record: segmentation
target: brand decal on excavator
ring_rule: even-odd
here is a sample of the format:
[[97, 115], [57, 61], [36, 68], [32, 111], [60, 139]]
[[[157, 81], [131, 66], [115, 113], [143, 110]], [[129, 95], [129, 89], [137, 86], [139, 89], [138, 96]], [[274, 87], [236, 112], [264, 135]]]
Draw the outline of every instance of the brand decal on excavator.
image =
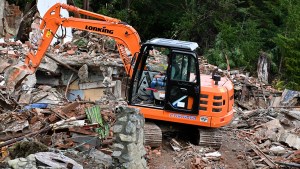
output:
[[179, 114], [172, 114], [174, 113], [170, 114], [170, 117], [177, 118], [187, 119], [192, 120], [196, 120], [196, 116], [183, 115]]
[[107, 33], [112, 34], [114, 33], [113, 30], [106, 29], [105, 27], [102, 28], [91, 26], [86, 25], [85, 29], [94, 31]]

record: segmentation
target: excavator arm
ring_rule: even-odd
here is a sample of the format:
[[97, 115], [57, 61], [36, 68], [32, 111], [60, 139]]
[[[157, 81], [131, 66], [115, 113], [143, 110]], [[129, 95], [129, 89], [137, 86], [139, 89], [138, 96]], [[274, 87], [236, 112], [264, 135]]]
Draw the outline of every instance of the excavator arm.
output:
[[[44, 56], [59, 27], [69, 27], [87, 31], [96, 33], [108, 36], [114, 39], [116, 43], [119, 53], [124, 65], [126, 73], [131, 77], [132, 75], [131, 57], [126, 54], [125, 47], [128, 48], [132, 55], [137, 55], [140, 49], [140, 38], [137, 32], [134, 28], [127, 24], [117, 19], [98, 14], [91, 12], [72, 6], [65, 4], [57, 3], [48, 10], [44, 16], [41, 23], [40, 27], [43, 31], [43, 36], [37, 50], [34, 54], [31, 50], [26, 56], [24, 65], [20, 65], [16, 66], [12, 69], [5, 73], [6, 85], [10, 87], [10, 90], [20, 81], [30, 74], [34, 73], [40, 64]], [[60, 15], [60, 9], [65, 9], [69, 11], [95, 18], [96, 20], [76, 18], [62, 18]]]

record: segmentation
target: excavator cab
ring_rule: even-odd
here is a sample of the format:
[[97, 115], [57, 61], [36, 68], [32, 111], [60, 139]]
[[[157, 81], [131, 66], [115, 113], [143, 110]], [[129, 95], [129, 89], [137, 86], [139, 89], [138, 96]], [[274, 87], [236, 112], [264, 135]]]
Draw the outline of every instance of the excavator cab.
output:
[[[197, 115], [199, 110], [200, 77], [198, 59], [195, 50], [198, 46], [198, 44], [194, 42], [190, 42], [159, 38], [150, 40], [143, 44], [134, 68], [129, 94], [129, 104], [150, 110], [149, 108], [155, 108], [154, 111], [149, 112], [149, 116], [153, 117], [162, 114], [166, 111], [171, 112], [177, 112], [186, 115], [192, 114]], [[147, 114], [142, 111], [146, 118]]]
[[233, 114], [233, 88], [231, 82], [225, 78], [220, 79], [212, 78], [208, 75], [200, 75], [198, 59], [195, 51], [198, 47], [198, 43], [160, 38], [155, 38], [143, 44], [134, 66], [130, 86], [128, 92], [128, 102], [130, 106], [137, 107], [146, 119], [150, 119], [184, 124], [189, 125], [197, 126], [198, 132], [196, 132], [199, 145], [212, 147], [217, 149], [221, 148], [222, 134], [217, 128], [226, 125], [231, 121]]

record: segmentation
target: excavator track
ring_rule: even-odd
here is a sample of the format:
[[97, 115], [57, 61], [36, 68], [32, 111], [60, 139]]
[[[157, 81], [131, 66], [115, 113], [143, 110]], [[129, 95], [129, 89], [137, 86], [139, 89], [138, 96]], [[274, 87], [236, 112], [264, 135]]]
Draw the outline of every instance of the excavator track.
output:
[[198, 129], [199, 133], [199, 139], [198, 143], [200, 146], [209, 147], [213, 148], [217, 150], [220, 149], [220, 148], [222, 144], [222, 132], [218, 129], [204, 128], [200, 128]]
[[147, 145], [151, 147], [160, 147], [162, 143], [162, 132], [161, 128], [154, 123], [150, 122], [146, 122], [144, 126], [144, 133], [145, 141], [145, 145]]

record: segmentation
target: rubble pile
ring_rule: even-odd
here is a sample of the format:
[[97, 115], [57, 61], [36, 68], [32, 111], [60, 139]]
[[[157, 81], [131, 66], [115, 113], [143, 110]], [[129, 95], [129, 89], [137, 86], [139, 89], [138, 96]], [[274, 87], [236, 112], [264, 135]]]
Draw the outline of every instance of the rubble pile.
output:
[[[65, 44], [58, 43], [48, 49], [45, 57], [35, 74], [27, 76], [21, 83], [16, 85], [16, 89], [12, 91], [5, 84], [5, 72], [14, 66], [23, 63], [26, 54], [30, 51], [35, 52], [37, 47], [32, 43], [24, 43], [4, 40], [0, 42], [0, 150], [0, 168], [41, 168], [45, 167], [64, 168], [109, 168], [112, 164], [113, 144], [115, 140], [112, 128], [116, 120], [115, 107], [122, 105], [128, 106], [121, 96], [121, 83], [119, 76], [124, 76], [119, 72], [124, 72], [124, 67], [115, 47], [114, 41], [104, 36], [75, 30], [73, 41]], [[144, 143], [139, 139], [139, 152]], [[135, 118], [127, 123], [136, 123]], [[36, 143], [43, 146], [30, 145]], [[141, 130], [142, 124], [136, 131]]]
[[260, 168], [293, 167], [300, 167], [298, 154], [300, 141], [300, 117], [299, 119], [300, 111], [300, 92], [286, 89], [283, 91], [278, 91], [264, 81], [264, 82], [258, 78], [250, 77], [249, 73], [243, 74], [238, 71], [230, 71], [230, 76], [229, 76], [234, 84], [235, 94], [235, 108], [236, 112], [235, 117], [230, 126], [238, 139], [244, 140], [248, 149], [246, 153], [247, 158], [245, 158], [248, 164], [248, 168]]
[[[175, 168], [190, 168], [194, 169], [203, 168], [227, 168], [229, 163], [236, 162], [240, 162], [240, 168], [246, 167], [251, 168], [299, 168], [299, 154], [300, 134], [299, 129], [300, 125], [300, 92], [286, 89], [283, 91], [278, 91], [264, 81], [254, 77], [250, 77], [249, 73], [238, 70], [226, 71], [218, 69], [215, 65], [208, 64], [204, 58], [200, 58], [200, 71], [204, 74], [210, 75], [214, 72], [229, 79], [234, 83], [235, 95], [235, 113], [234, 118], [231, 124], [220, 129], [224, 135], [229, 135], [225, 139], [231, 139], [229, 144], [233, 142], [234, 145], [226, 145], [217, 151], [213, 149], [205, 147], [200, 147], [186, 142], [180, 138], [172, 137], [167, 145], [160, 149], [151, 149], [151, 147], [146, 147], [147, 152], [146, 159], [157, 159], [154, 161], [160, 161], [159, 158], [166, 157], [163, 153], [171, 154], [172, 161], [168, 164]], [[232, 157], [235, 161], [230, 161]], [[229, 157], [226, 156], [230, 153]]]
[[[5, 86], [5, 73], [16, 65], [22, 64], [26, 55], [29, 51], [35, 53], [40, 42], [39, 18], [35, 19], [31, 26], [30, 42], [10, 41], [9, 37], [17, 32], [8, 28], [15, 27], [21, 14], [17, 6], [9, 5], [7, 10], [5, 24], [0, 26], [0, 34], [6, 35], [0, 43], [0, 168], [45, 168], [49, 167], [60, 168], [107, 168], [113, 166], [122, 168], [147, 168], [145, 157], [150, 161], [152, 155], [162, 156], [162, 148], [153, 149], [147, 146], [144, 152], [144, 120], [136, 109], [120, 107], [116, 112], [114, 108], [120, 106], [126, 106], [126, 102], [122, 98], [121, 90], [124, 67], [115, 46], [115, 42], [110, 38], [100, 35], [83, 31], [73, 30], [73, 38], [71, 42], [63, 43], [61, 39], [48, 48], [45, 56], [36, 72], [32, 75], [26, 77], [21, 84], [16, 84], [16, 90], [11, 90], [9, 86]], [[262, 78], [251, 77], [249, 73], [239, 70], [221, 70], [207, 62], [204, 58], [200, 58], [200, 72], [209, 75], [216, 73], [231, 80], [234, 84], [235, 96], [235, 117], [230, 125], [221, 129], [225, 132], [231, 130], [237, 139], [243, 140], [247, 150], [236, 158], [247, 161], [248, 168], [275, 168], [279, 166], [290, 167], [300, 167], [300, 92], [290, 90], [278, 91], [268, 84], [267, 75], [258, 73]], [[205, 168], [226, 167], [222, 154], [218, 151], [189, 144], [184, 145], [173, 138], [169, 143], [169, 147], [176, 152], [172, 160], [175, 166], [190, 168]], [[3, 14], [1, 6], [8, 6], [4, 1], [0, 1], [0, 19]]]

